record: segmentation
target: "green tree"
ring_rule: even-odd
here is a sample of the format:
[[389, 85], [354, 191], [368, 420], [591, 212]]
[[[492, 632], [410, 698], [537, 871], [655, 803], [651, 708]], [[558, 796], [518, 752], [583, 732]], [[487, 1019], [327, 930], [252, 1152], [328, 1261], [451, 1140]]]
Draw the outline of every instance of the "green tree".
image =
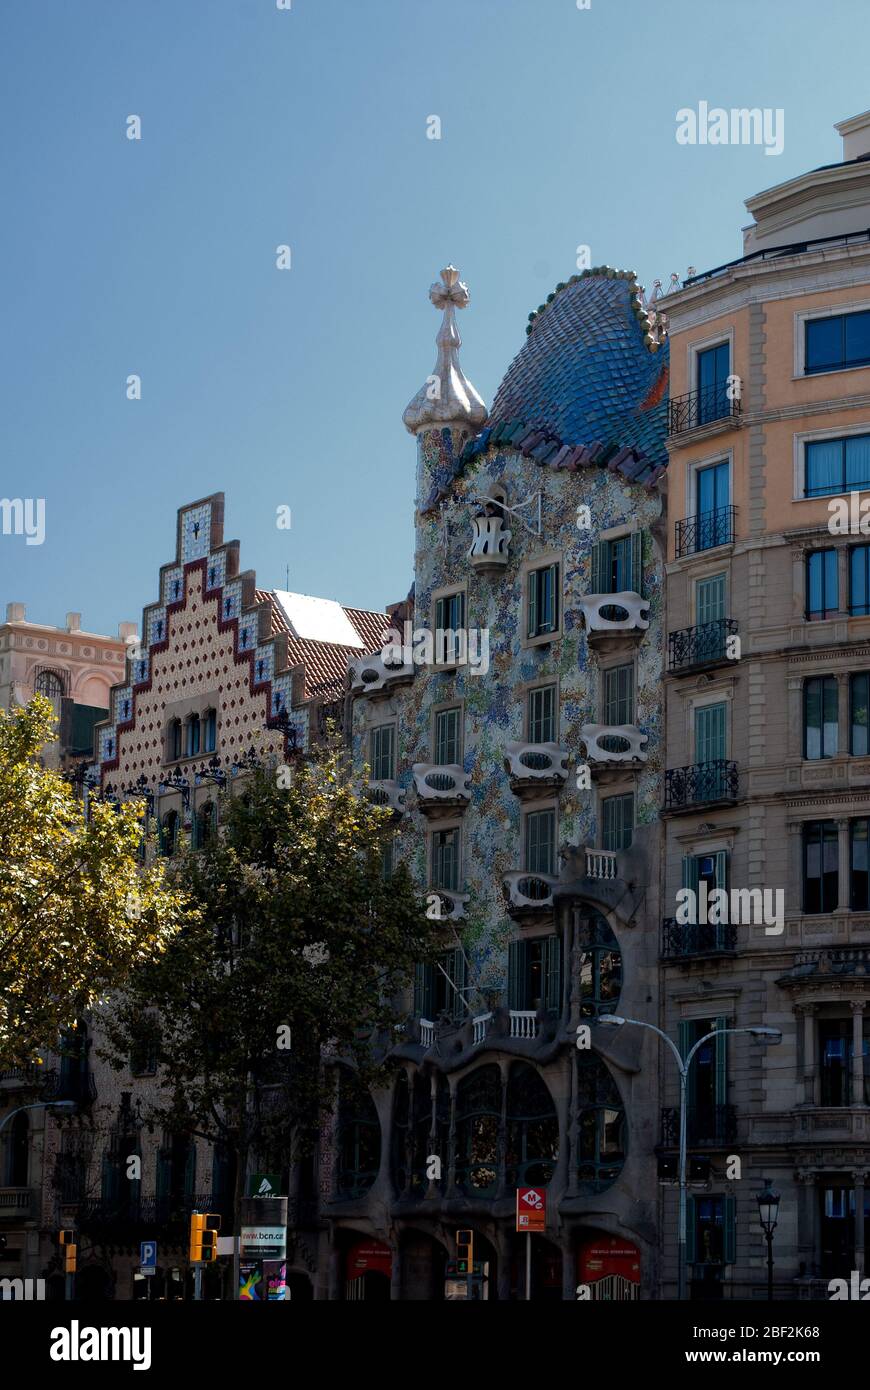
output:
[[50, 701], [37, 694], [28, 706], [0, 713], [0, 1069], [39, 1060], [41, 1049], [51, 1049], [63, 1027], [74, 1027], [77, 1019], [107, 993], [124, 987], [133, 968], [158, 957], [194, 907], [184, 893], [165, 884], [163, 864], [145, 870], [140, 858], [144, 808], [141, 802], [129, 802], [117, 808], [92, 798], [89, 821], [84, 818], [82, 804], [59, 773], [41, 766], [38, 754], [55, 736], [56, 721]]
[[203, 1136], [236, 1158], [234, 1212], [237, 1231], [245, 1171], [252, 1156], [286, 1169], [311, 1144], [319, 1122], [334, 1100], [334, 1079], [324, 1057], [346, 1058], [367, 1085], [383, 1074], [385, 1056], [403, 1016], [395, 1004], [413, 973], [414, 962], [431, 956], [431, 925], [425, 917], [425, 903], [403, 864], [389, 875], [384, 868], [393, 834], [391, 814], [354, 790], [344, 775], [342, 755], [333, 745], [296, 770], [291, 785], [283, 786], [286, 769], [254, 771], [241, 792], [221, 798], [221, 832], [198, 851], [182, 850], [178, 876], [202, 907], [201, 919], [175, 938], [161, 957], [137, 972], [124, 1006], [105, 1022], [118, 1067], [133, 1048], [148, 1048], [156, 1058], [162, 1095], [150, 1115], [172, 1130]]

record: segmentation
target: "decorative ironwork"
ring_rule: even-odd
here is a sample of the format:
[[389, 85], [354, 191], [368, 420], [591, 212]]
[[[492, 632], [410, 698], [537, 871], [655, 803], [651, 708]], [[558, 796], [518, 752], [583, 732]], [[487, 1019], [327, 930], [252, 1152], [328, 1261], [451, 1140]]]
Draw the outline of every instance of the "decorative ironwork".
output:
[[739, 772], [737, 762], [721, 759], [666, 771], [665, 800], [665, 809], [680, 809], [703, 803], [722, 801], [733, 801], [737, 799], [739, 784]]
[[732, 953], [736, 950], [737, 928], [734, 923], [677, 923], [676, 918], [666, 918], [662, 925], [662, 957], [669, 959], [683, 959], [696, 956]]
[[727, 654], [728, 638], [736, 634], [738, 628], [737, 619], [723, 618], [708, 623], [671, 632], [668, 638], [668, 671], [672, 673], [693, 671], [707, 666], [720, 665], [732, 659]]
[[190, 783], [183, 775], [180, 769], [176, 769], [174, 773], [167, 779], [160, 782], [158, 788], [159, 795], [175, 793], [180, 793], [182, 797], [182, 804], [185, 812], [190, 810]]
[[263, 767], [262, 761], [258, 755], [255, 748], [251, 746], [248, 751], [232, 764], [230, 771], [230, 776], [234, 778], [244, 771], [249, 770], [257, 770]]
[[[687, 1117], [687, 1144], [692, 1147], [719, 1147], [734, 1142], [737, 1136], [736, 1108], [732, 1105], [717, 1105], [698, 1110], [690, 1108]], [[679, 1145], [679, 1107], [667, 1107], [662, 1109], [662, 1146], [668, 1149]]]
[[196, 786], [209, 784], [214, 785], [222, 789], [226, 786], [227, 778], [226, 772], [222, 770], [220, 758], [215, 753], [208, 762], [195, 772], [194, 781]]
[[729, 399], [727, 384], [721, 383], [670, 399], [668, 409], [668, 434], [673, 435], [721, 420], [739, 416], [741, 412], [741, 402], [739, 398]]
[[694, 515], [676, 522], [676, 557], [680, 557], [727, 544], [732, 543], [735, 535], [736, 507], [730, 506]]

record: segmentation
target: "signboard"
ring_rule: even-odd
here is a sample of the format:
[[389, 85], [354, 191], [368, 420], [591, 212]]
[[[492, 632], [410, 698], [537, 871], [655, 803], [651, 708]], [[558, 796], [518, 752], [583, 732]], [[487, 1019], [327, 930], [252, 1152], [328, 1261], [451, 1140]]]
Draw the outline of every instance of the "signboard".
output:
[[522, 1187], [517, 1189], [516, 1196], [516, 1231], [525, 1233], [537, 1231], [544, 1231], [546, 1227], [546, 1188]]
[[286, 1262], [263, 1261], [263, 1267], [267, 1301], [286, 1301]]
[[282, 1258], [286, 1253], [286, 1227], [280, 1226], [258, 1224], [249, 1226], [242, 1226], [240, 1236], [240, 1252], [243, 1257], [254, 1256], [264, 1258]]
[[589, 1286], [592, 1299], [596, 1301], [630, 1301], [638, 1298], [640, 1291], [640, 1252], [634, 1244], [622, 1238], [602, 1235], [584, 1243], [580, 1248], [578, 1256], [578, 1274], [580, 1282]]
[[239, 1301], [264, 1301], [263, 1267], [262, 1262], [242, 1262], [239, 1267]]
[[140, 1243], [140, 1269], [139, 1271], [142, 1276], [154, 1276], [156, 1273], [157, 1257], [157, 1245], [156, 1241], [144, 1241]]
[[249, 1178], [248, 1198], [259, 1198], [277, 1197], [281, 1196], [281, 1178], [279, 1174], [256, 1173]]

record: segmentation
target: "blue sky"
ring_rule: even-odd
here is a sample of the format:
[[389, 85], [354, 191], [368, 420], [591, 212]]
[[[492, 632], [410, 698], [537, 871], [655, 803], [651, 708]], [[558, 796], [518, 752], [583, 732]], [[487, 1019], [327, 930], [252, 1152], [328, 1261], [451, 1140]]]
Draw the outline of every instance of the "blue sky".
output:
[[[691, 0], [595, 0], [582, 12], [573, 0], [293, 0], [290, 12], [270, 0], [50, 0], [0, 5], [0, 114], [2, 329], [0, 336], [0, 495], [46, 498], [46, 539], [40, 547], [0, 534], [0, 602], [25, 601], [32, 621], [61, 622], [67, 609], [81, 610], [86, 629], [112, 631], [157, 596], [157, 566], [172, 559], [176, 507], [215, 490], [225, 490], [227, 531], [262, 586], [290, 588], [376, 609], [405, 595], [412, 575], [414, 443], [400, 422], [404, 406], [432, 370], [438, 317], [426, 294], [442, 265], [457, 264], [473, 298], [460, 319], [463, 369], [488, 403], [524, 338], [527, 314], [575, 270], [576, 245], [589, 244], [593, 261], [636, 270], [643, 284], [740, 256], [745, 197], [841, 155], [833, 123], [869, 108], [866, 0], [736, 0], [718, 6]], [[676, 111], [704, 100], [714, 105], [784, 108], [786, 148], [777, 158], [756, 147], [680, 146], [675, 139]], [[132, 372], [142, 376], [142, 400], [127, 401], [124, 383]], [[275, 269], [277, 245], [292, 246], [292, 270]], [[142, 120], [142, 141], [125, 138], [130, 113]], [[425, 138], [428, 115], [443, 122], [440, 142]], [[274, 523], [280, 505], [293, 509], [289, 532]]]

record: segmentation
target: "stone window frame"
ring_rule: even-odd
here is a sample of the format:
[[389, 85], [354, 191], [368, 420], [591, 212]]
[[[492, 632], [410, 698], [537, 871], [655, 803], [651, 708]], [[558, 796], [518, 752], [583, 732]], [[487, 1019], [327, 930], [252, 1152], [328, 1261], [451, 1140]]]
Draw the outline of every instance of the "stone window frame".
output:
[[[612, 798], [631, 795], [633, 799], [632, 840], [633, 846], [635, 834], [639, 827], [638, 816], [638, 793], [634, 774], [627, 774], [625, 778], [596, 787], [595, 813], [596, 817], [596, 841], [600, 849], [604, 852], [604, 817], [603, 802]], [[624, 849], [616, 852], [625, 854], [629, 851]]]
[[[187, 754], [185, 750], [187, 721], [195, 713], [200, 719], [202, 728], [203, 716], [213, 708], [216, 714], [216, 728], [215, 749], [207, 752], [216, 754], [220, 751], [221, 701], [219, 692], [215, 689], [168, 704], [163, 712], [164, 722], [161, 741], [162, 765], [176, 767], [188, 762], [194, 762], [206, 758], [206, 752], [201, 748], [197, 754]], [[175, 719], [180, 720], [182, 728], [181, 757], [175, 758], [169, 757], [170, 749], [169, 738], [171, 725]]]
[[[694, 394], [698, 392], [697, 379], [698, 358], [703, 352], [727, 342], [729, 346], [729, 362], [730, 374], [735, 374], [734, 329], [733, 323], [725, 330], [703, 339], [694, 339], [686, 343], [686, 364], [688, 388], [688, 394]], [[741, 377], [741, 386], [745, 383]]]
[[436, 702], [431, 705], [429, 715], [429, 749], [430, 761], [434, 765], [436, 761], [437, 747], [436, 731], [437, 727], [437, 714], [454, 709], [459, 709], [460, 753], [459, 765], [463, 764], [466, 748], [466, 725], [465, 721], [466, 707], [465, 697], [457, 697], [452, 699], [447, 699]]
[[726, 616], [730, 612], [731, 592], [732, 588], [730, 566], [727, 562], [723, 566], [721, 555], [717, 563], [710, 561], [704, 566], [693, 567], [692, 575], [689, 580], [690, 592], [690, 613], [691, 621], [690, 626], [698, 626], [698, 608], [697, 587], [699, 582], [704, 582], [723, 573], [725, 581], [725, 608]]
[[[561, 640], [564, 634], [565, 592], [565, 555], [563, 549], [551, 547], [537, 554], [528, 556], [521, 562], [519, 575], [520, 579], [520, 642], [521, 650], [550, 645]], [[532, 572], [548, 568], [551, 564], [558, 566], [558, 621], [555, 630], [528, 637], [529, 577]]]
[[823, 372], [806, 373], [806, 345], [805, 326], [807, 322], [812, 320], [845, 316], [860, 312], [870, 312], [870, 299], [862, 301], [856, 301], [846, 304], [833, 304], [806, 310], [798, 310], [793, 314], [794, 338], [793, 381], [833, 376], [845, 372], [870, 371], [870, 364], [865, 364], [832, 368]]
[[[372, 780], [380, 780], [374, 777], [373, 768], [373, 754], [372, 745], [374, 731], [389, 727], [393, 728], [393, 769], [391, 778], [386, 780], [395, 780], [397, 776], [399, 757], [399, 751], [398, 742], [399, 738], [398, 715], [393, 715], [384, 719], [373, 718], [366, 726], [364, 731], [365, 739], [365, 756], [364, 760], [372, 770]], [[378, 713], [376, 708], [374, 714]]]
[[467, 651], [467, 635], [469, 628], [468, 582], [464, 581], [440, 586], [432, 591], [430, 599], [429, 630], [433, 646], [433, 659], [431, 668], [433, 672], [454, 671], [469, 663], [456, 660], [441, 662], [437, 660], [438, 649], [436, 637], [437, 627], [437, 601], [462, 593], [463, 599], [464, 628], [466, 635], [466, 653]]
[[861, 423], [850, 425], [828, 425], [814, 430], [796, 431], [793, 435], [793, 503], [826, 505], [835, 497], [850, 497], [852, 491], [862, 492], [859, 488], [846, 492], [837, 492], [811, 497], [803, 496], [806, 479], [805, 454], [805, 445], [810, 442], [823, 442], [827, 440], [836, 440], [859, 435], [870, 435], [870, 418]]
[[561, 731], [561, 694], [560, 677], [556, 672], [551, 675], [540, 675], [531, 680], [518, 683], [516, 689], [522, 701], [522, 722], [521, 739], [525, 744], [530, 742], [529, 696], [533, 690], [551, 686], [555, 686], [554, 709], [555, 731], [556, 737], [553, 741], [559, 746]]
[[[730, 506], [734, 507], [734, 487], [735, 475], [733, 447], [716, 450], [699, 458], [690, 460], [686, 463], [685, 480], [685, 518], [697, 516], [696, 506], [697, 488], [697, 475], [706, 468], [722, 463], [727, 463], [728, 469]], [[734, 540], [715, 547], [707, 547], [703, 550], [691, 552], [687, 555], [678, 557], [679, 561], [697, 558], [715, 550], [720, 557], [725, 548], [733, 546]]]
[[520, 828], [520, 867], [523, 872], [533, 875], [543, 871], [529, 869], [526, 863], [527, 823], [529, 816], [537, 812], [553, 810], [554, 816], [553, 845], [553, 876], [558, 876], [559, 868], [559, 834], [560, 828], [559, 797], [551, 792], [523, 802], [521, 809]]
[[631, 666], [632, 672], [631, 702], [633, 718], [630, 725], [637, 728], [638, 699], [639, 689], [637, 651], [630, 654], [603, 654], [598, 664], [598, 670], [595, 708], [596, 722], [604, 723], [606, 691], [606, 673], [618, 669]]
[[[462, 832], [462, 822], [461, 813], [439, 820], [431, 825], [426, 836], [427, 873], [426, 878], [427, 892], [464, 893], [465, 876], [465, 838]], [[459, 886], [453, 889], [441, 888], [433, 883], [434, 855], [434, 838], [436, 833], [454, 831], [458, 832], [458, 851], [457, 858], [458, 866], [457, 881]]]
[[732, 760], [731, 755], [733, 751], [733, 708], [736, 678], [732, 676], [713, 683], [702, 690], [695, 688], [680, 690], [680, 694], [684, 700], [686, 727], [686, 748], [691, 755], [689, 766], [695, 763], [695, 710], [705, 705], [726, 703], [726, 728], [725, 732], [726, 760]]

